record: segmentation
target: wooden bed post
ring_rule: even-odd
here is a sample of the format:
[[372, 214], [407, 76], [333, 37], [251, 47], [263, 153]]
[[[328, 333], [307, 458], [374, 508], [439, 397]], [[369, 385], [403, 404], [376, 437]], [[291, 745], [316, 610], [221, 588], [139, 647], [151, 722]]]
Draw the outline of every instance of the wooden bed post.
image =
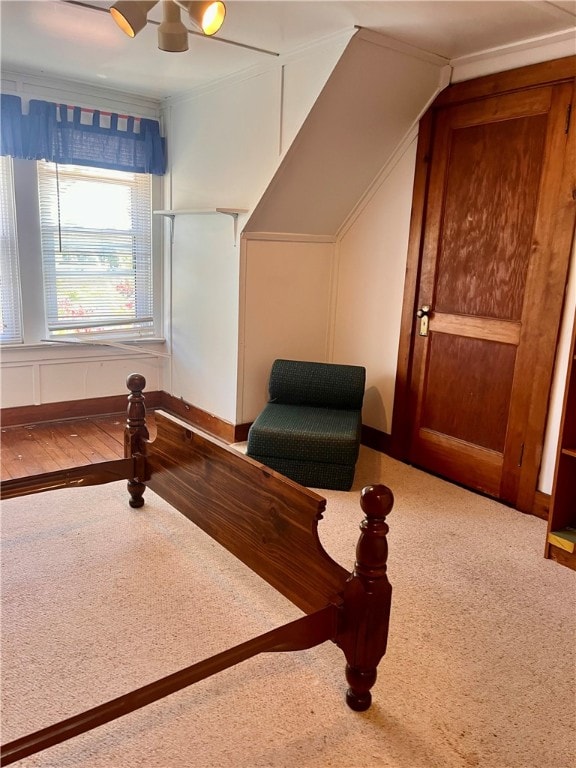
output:
[[347, 660], [346, 677], [349, 686], [346, 696], [347, 703], [354, 711], [363, 711], [369, 708], [372, 699], [370, 691], [376, 681], [378, 664], [386, 651], [392, 590], [386, 574], [388, 547], [386, 536], [389, 528], [385, 520], [392, 508], [394, 500], [391, 490], [382, 484], [363, 488], [360, 505], [367, 516], [360, 525], [361, 533], [357, 546], [355, 568], [345, 587], [341, 630], [336, 639], [337, 643], [343, 650]]
[[[124, 435], [124, 458], [146, 457], [147, 443], [149, 439], [149, 434], [146, 424], [145, 399], [143, 393], [146, 382], [144, 376], [137, 374], [130, 374], [127, 379], [127, 387], [131, 393], [128, 397], [127, 420]], [[142, 507], [144, 503], [143, 495], [145, 490], [144, 477], [136, 473], [136, 477], [129, 479], [127, 485], [130, 496], [129, 505], [134, 508]], [[136, 466], [140, 467], [143, 474], [145, 462], [139, 462]]]

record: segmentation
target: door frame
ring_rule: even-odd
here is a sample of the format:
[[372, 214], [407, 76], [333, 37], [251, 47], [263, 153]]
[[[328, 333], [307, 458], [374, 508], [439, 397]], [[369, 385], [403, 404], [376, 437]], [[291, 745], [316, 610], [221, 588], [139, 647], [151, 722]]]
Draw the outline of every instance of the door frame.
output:
[[[416, 325], [415, 321], [425, 226], [431, 153], [434, 139], [434, 126], [437, 111], [442, 108], [534, 87], [574, 82], [573, 113], [576, 111], [576, 55], [524, 67], [448, 86], [437, 98], [420, 121], [416, 160], [405, 280], [395, 386], [390, 455], [409, 463], [412, 422], [417, 394], [413, 381], [412, 371]], [[538, 346], [541, 351], [553, 350], [544, 361], [541, 375], [534, 378], [530, 395], [531, 406], [528, 426], [531, 448], [524, 452], [515, 507], [528, 513], [534, 510], [548, 407], [563, 300], [558, 310], [558, 323], [552, 323], [547, 335], [540, 334]], [[554, 234], [554, 250], [563, 257], [562, 262], [566, 266], [548, 279], [547, 291], [565, 291], [572, 242], [574, 234], [576, 182], [576, 113], [572, 115], [572, 128], [569, 133], [566, 159], [561, 186], [561, 205], [555, 213]]]

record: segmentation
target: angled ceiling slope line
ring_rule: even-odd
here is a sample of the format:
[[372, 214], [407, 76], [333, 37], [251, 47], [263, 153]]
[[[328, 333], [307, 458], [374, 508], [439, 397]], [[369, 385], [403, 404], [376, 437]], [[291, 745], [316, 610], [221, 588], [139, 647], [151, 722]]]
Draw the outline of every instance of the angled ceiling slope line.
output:
[[360, 29], [348, 44], [261, 199], [244, 228], [244, 232], [286, 233], [334, 236], [438, 90], [446, 60], [399, 43], [370, 30]]

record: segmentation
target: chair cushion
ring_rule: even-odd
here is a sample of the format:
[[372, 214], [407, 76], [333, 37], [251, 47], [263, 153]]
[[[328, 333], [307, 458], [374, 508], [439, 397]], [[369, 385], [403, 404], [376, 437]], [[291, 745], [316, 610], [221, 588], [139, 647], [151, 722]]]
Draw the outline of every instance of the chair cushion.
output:
[[268, 403], [251, 426], [248, 437], [247, 455], [251, 456], [266, 464], [264, 457], [286, 458], [303, 462], [307, 461], [330, 464], [354, 465], [358, 457], [361, 426], [361, 415], [360, 411]]
[[269, 402], [288, 404], [316, 406], [328, 408], [361, 409], [364, 395], [366, 370], [360, 366], [278, 359], [272, 365], [269, 383]]

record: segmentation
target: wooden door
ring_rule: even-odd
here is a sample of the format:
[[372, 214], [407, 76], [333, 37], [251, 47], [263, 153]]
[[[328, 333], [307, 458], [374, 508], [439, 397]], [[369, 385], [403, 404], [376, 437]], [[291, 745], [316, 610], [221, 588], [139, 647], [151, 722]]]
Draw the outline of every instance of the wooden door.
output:
[[431, 151], [424, 159], [428, 168], [419, 271], [414, 295], [408, 389], [409, 427], [408, 460], [416, 465], [526, 509], [532, 506], [541, 454], [548, 397], [574, 221], [573, 187], [567, 189], [565, 162], [569, 159], [567, 125], [574, 84], [563, 83], [479, 99], [436, 110]]

